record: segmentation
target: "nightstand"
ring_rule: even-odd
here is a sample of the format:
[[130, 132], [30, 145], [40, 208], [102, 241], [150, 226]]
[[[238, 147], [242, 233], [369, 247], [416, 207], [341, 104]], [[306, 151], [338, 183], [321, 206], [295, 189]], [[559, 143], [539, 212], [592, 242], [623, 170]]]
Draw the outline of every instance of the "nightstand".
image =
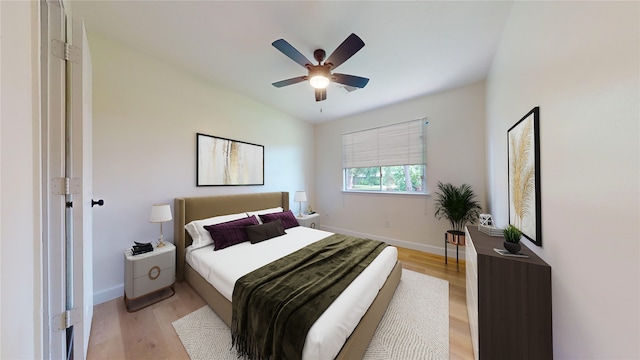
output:
[[124, 252], [125, 258], [125, 290], [124, 299], [126, 307], [129, 312], [137, 311], [145, 307], [170, 297], [175, 294], [174, 284], [175, 280], [175, 267], [176, 249], [173, 244], [166, 242], [164, 247], [154, 248], [154, 251], [138, 255], [132, 255], [130, 248]]
[[319, 224], [319, 216], [318, 212], [313, 214], [307, 215], [303, 214], [302, 216], [297, 215], [295, 216], [298, 221], [298, 223], [302, 226], [313, 228], [318, 228]]

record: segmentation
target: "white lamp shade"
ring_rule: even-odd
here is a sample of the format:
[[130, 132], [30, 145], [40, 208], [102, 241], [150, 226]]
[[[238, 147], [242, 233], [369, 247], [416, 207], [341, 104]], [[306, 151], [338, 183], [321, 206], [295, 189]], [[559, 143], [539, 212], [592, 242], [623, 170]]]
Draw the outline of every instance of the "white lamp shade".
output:
[[172, 220], [172, 216], [170, 206], [169, 204], [153, 204], [152, 208], [149, 222], [156, 223], [160, 223]]
[[296, 191], [294, 197], [294, 201], [297, 202], [302, 202], [307, 201], [306, 192], [304, 191]]

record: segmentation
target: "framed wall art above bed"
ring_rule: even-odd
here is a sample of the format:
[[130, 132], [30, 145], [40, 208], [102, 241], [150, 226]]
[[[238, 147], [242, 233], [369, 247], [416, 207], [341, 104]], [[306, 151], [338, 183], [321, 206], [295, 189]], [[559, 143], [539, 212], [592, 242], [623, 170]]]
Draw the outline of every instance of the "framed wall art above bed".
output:
[[539, 129], [539, 107], [535, 107], [508, 130], [508, 178], [509, 200], [509, 224], [516, 226], [522, 231], [523, 235], [538, 246], [542, 246], [541, 231], [541, 205], [540, 182], [540, 152]]
[[197, 186], [227, 186], [250, 185], [264, 185], [264, 146], [255, 144], [197, 133]]

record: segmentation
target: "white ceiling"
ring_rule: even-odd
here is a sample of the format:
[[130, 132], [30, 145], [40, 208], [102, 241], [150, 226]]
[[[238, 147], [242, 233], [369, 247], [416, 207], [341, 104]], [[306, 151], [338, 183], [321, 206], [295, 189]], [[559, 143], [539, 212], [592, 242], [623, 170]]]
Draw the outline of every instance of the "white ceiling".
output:
[[[71, 2], [74, 16], [84, 18], [87, 29], [190, 71], [212, 82], [311, 123], [322, 122], [478, 81], [486, 77], [512, 5], [512, 1], [374, 1], [159, 1], [75, 1]], [[308, 74], [306, 70], [273, 47], [272, 42], [282, 37], [312, 61], [314, 49], [323, 48], [329, 56], [350, 33], [356, 33], [365, 43], [365, 47], [339, 67], [339, 72], [369, 78], [367, 87], [349, 93], [332, 83], [327, 90], [327, 100], [316, 103], [313, 89], [305, 82], [279, 88], [272, 87], [272, 82]]]

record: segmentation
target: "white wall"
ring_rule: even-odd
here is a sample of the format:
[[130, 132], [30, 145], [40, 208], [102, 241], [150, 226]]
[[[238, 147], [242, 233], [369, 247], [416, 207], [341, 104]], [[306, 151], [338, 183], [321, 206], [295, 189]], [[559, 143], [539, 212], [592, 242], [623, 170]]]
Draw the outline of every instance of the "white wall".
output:
[[[355, 194], [342, 192], [342, 134], [348, 132], [416, 119], [426, 116], [429, 122], [427, 126], [427, 186], [433, 192], [437, 191], [437, 181], [458, 185], [465, 183], [470, 184], [478, 196], [477, 200], [484, 206], [485, 202], [485, 139], [482, 135], [485, 130], [485, 82], [480, 82], [438, 94], [434, 94], [327, 123], [319, 124], [315, 127], [317, 190], [318, 203], [311, 203], [321, 215], [321, 227], [328, 230], [380, 239], [395, 245], [444, 255], [444, 234], [450, 227], [447, 220], [435, 220], [433, 204], [434, 196], [415, 195]], [[455, 257], [455, 250], [448, 254]]]
[[[90, 32], [89, 39], [93, 62], [93, 102], [94, 198], [105, 200], [105, 206], [94, 208], [94, 299], [96, 304], [122, 295], [124, 279], [123, 251], [137, 241], [142, 242], [155, 241], [160, 233], [159, 224], [148, 223], [152, 203], [167, 202], [173, 207], [173, 198], [178, 197], [273, 191], [290, 191], [291, 207], [298, 205], [292, 201], [294, 190], [313, 189], [313, 127], [309, 124], [290, 117], [254, 101], [208, 83], [190, 74], [129, 48], [124, 47]], [[196, 187], [196, 136], [197, 132], [258, 144], [265, 146], [265, 186]], [[173, 242], [173, 221], [163, 225], [164, 239]]]
[[552, 266], [554, 358], [560, 359], [640, 359], [639, 238], [640, 234], [639, 129], [639, 77], [640, 11], [638, 2], [521, 2], [516, 0], [487, 83], [488, 192], [490, 211], [500, 226], [508, 223], [506, 131], [533, 107], [540, 105], [542, 248], [523, 241]]
[[0, 316], [0, 359], [31, 359], [42, 358], [42, 284], [39, 189], [40, 166], [39, 149], [39, 56], [38, 51], [39, 45], [38, 2], [0, 1], [0, 121]]

